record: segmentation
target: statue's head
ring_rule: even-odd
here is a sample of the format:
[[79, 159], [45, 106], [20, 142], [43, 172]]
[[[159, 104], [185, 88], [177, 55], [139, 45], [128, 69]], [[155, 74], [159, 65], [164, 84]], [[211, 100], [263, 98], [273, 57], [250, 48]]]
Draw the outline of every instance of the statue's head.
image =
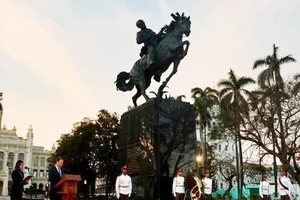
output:
[[136, 22], [136, 26], [139, 28], [145, 28], [146, 26], [144, 21], [140, 19]]
[[181, 16], [178, 12], [174, 14], [172, 12], [171, 16], [173, 17], [174, 21], [173, 20], [174, 25], [175, 25], [180, 29], [181, 33], [186, 34], [184, 35], [189, 36], [190, 32], [191, 32], [190, 27], [191, 29], [191, 24], [190, 17], [186, 17], [183, 12]]

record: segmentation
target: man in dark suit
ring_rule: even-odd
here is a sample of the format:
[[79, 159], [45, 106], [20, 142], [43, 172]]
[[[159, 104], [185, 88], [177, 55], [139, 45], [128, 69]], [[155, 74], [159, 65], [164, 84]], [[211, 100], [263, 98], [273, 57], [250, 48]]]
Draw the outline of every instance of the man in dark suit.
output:
[[62, 157], [58, 157], [54, 166], [50, 168], [49, 173], [49, 181], [51, 185], [50, 186], [50, 200], [61, 200], [62, 198], [63, 197], [59, 194], [57, 194], [58, 190], [59, 192], [61, 188], [59, 187], [54, 188], [55, 184], [59, 182], [63, 173], [62, 167], [64, 162]]

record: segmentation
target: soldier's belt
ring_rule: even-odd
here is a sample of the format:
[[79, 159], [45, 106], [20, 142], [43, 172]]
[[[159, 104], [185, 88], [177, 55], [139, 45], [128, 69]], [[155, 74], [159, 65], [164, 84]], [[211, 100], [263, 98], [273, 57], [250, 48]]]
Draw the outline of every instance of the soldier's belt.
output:
[[175, 185], [178, 187], [185, 187], [182, 185]]
[[120, 186], [118, 187], [124, 188], [128, 188], [130, 186]]

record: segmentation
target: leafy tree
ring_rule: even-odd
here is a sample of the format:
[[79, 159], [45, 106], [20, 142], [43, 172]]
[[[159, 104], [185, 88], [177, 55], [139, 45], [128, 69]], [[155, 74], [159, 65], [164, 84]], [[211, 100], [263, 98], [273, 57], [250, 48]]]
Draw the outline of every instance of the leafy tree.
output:
[[243, 95], [248, 95], [252, 94], [247, 90], [243, 87], [256, 82], [252, 78], [246, 77], [237, 78], [232, 69], [229, 73], [229, 79], [222, 79], [217, 85], [223, 88], [219, 92], [221, 109], [227, 112], [227, 119], [228, 119], [226, 123], [230, 123], [232, 125], [235, 135], [238, 146], [236, 148], [237, 155], [238, 187], [239, 199], [242, 199], [243, 169], [243, 165], [242, 148], [240, 137], [240, 126], [243, 121], [243, 116], [248, 116], [248, 105], [247, 101]]
[[116, 177], [115, 169], [117, 157], [116, 139], [119, 128], [119, 119], [117, 113], [112, 113], [112, 114], [105, 110], [100, 110], [97, 119], [95, 120], [89, 118], [85, 118], [80, 122], [75, 123], [71, 132], [67, 134], [63, 134], [58, 142], [58, 148], [52, 157], [61, 156], [65, 159], [65, 168], [67, 173], [80, 174], [83, 180], [87, 180], [88, 185], [91, 185], [92, 191], [95, 187], [95, 179], [98, 178], [106, 177], [108, 189], [107, 192], [110, 190]]
[[294, 77], [295, 80], [297, 81], [294, 86], [293, 93], [298, 93], [300, 90], [300, 74], [296, 74]]
[[200, 88], [196, 87], [191, 90], [192, 94], [192, 98], [194, 99], [194, 108], [197, 116], [199, 116], [200, 129], [200, 133], [201, 137], [202, 147], [203, 163], [205, 168], [207, 168], [206, 142], [206, 131], [207, 127], [211, 127], [211, 119], [212, 121], [211, 113], [211, 109], [214, 105], [218, 103], [218, 91], [215, 90], [209, 87], [207, 87], [203, 90]]
[[[272, 97], [272, 101], [275, 105], [277, 109], [277, 114], [276, 112], [279, 122], [280, 130], [281, 134], [284, 130], [284, 127], [282, 117], [281, 98], [284, 88], [284, 83], [283, 79], [281, 75], [281, 65], [288, 63], [295, 62], [297, 61], [290, 55], [288, 55], [284, 57], [279, 58], [278, 55], [278, 46], [277, 48], [275, 44], [273, 46], [273, 50], [272, 55], [268, 55], [267, 57], [263, 59], [259, 59], [254, 62], [253, 69], [255, 69], [262, 66], [267, 66], [267, 68], [262, 71], [259, 75], [257, 79], [258, 80], [258, 84], [262, 90], [268, 90], [272, 89], [274, 91], [270, 97]], [[274, 172], [275, 180], [277, 180], [277, 172], [275, 172], [276, 168], [276, 159], [274, 154]], [[277, 185], [275, 185], [275, 196], [277, 196]], [[273, 133], [273, 137], [276, 138], [276, 135], [274, 131]], [[272, 147], [275, 148], [275, 142]], [[283, 139], [282, 137], [281, 140]]]
[[[297, 164], [297, 158], [296, 156], [299, 152], [300, 134], [299, 136], [300, 126], [300, 95], [293, 93], [295, 83], [291, 82], [285, 82], [283, 90], [279, 95], [274, 88], [276, 86], [254, 93], [254, 97], [251, 98], [251, 113], [248, 117], [244, 118], [245, 122], [243, 126], [241, 138], [252, 142], [256, 145], [264, 150], [265, 154], [273, 155], [278, 158], [284, 167], [285, 167], [296, 182], [300, 183], [300, 170]], [[280, 97], [280, 107], [277, 106], [276, 100], [276, 96]], [[282, 124], [279, 119], [279, 115], [281, 116]]]
[[165, 94], [165, 95], [164, 99], [175, 100], [179, 101], [183, 101], [184, 97], [185, 98], [187, 97], [184, 95], [180, 95], [176, 97], [174, 97], [170, 95], [169, 96]]
[[275, 43], [273, 46], [273, 51], [272, 55], [268, 55], [267, 57], [263, 59], [259, 59], [254, 62], [253, 69], [255, 69], [262, 66], [267, 66], [267, 69], [263, 70], [259, 75], [258, 78], [258, 82], [259, 86], [263, 89], [270, 86], [275, 85], [278, 90], [283, 88], [284, 82], [280, 72], [281, 70], [281, 65], [288, 63], [295, 62], [297, 61], [291, 56], [293, 55], [288, 55], [284, 57], [279, 58], [278, 55], [278, 47], [275, 46]]

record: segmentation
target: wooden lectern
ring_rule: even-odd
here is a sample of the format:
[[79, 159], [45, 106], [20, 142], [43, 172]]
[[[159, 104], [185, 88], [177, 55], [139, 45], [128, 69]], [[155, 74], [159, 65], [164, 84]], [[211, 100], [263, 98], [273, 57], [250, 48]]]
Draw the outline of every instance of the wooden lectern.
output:
[[59, 192], [57, 193], [62, 195], [62, 200], [74, 200], [77, 193], [77, 183], [82, 180], [80, 176], [81, 175], [64, 174], [61, 176], [61, 180], [54, 186], [55, 188], [59, 186], [61, 186], [61, 191], [57, 191]]

